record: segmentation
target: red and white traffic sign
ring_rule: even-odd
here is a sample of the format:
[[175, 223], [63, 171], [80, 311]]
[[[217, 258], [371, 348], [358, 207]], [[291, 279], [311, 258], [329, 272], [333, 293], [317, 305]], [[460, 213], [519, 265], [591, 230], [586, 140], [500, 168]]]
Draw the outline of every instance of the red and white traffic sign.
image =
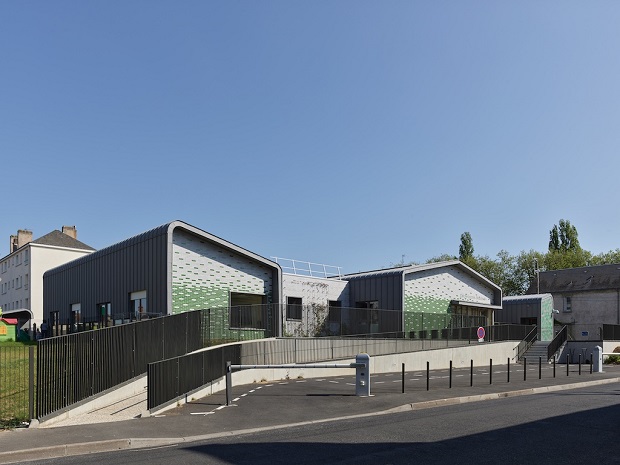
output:
[[484, 327], [479, 327], [477, 330], [477, 335], [479, 339], [479, 342], [482, 342], [484, 339], [485, 335], [485, 331]]

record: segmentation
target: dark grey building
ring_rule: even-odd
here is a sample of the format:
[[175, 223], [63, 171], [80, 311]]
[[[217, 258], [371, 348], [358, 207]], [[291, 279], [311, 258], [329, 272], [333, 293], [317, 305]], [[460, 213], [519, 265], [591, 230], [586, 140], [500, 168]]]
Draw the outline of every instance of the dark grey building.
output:
[[[221, 309], [222, 315], [213, 315], [224, 320], [223, 326], [232, 326], [226, 309], [232, 306], [246, 306], [281, 302], [281, 268], [274, 262], [181, 221], [173, 221], [48, 271], [44, 275], [44, 314], [53, 327], [64, 325], [70, 329], [77, 326], [100, 327], [148, 317], [206, 308]], [[260, 321], [270, 334], [277, 334], [278, 315], [271, 315], [268, 321]]]

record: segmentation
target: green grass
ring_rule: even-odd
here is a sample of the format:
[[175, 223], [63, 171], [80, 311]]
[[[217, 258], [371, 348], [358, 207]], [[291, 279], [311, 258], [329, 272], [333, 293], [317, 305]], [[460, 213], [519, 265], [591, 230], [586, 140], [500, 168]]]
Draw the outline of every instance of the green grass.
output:
[[[28, 346], [36, 343], [2, 342], [0, 345], [0, 428], [14, 427], [19, 425], [22, 421], [27, 421], [29, 412], [29, 350]], [[35, 365], [36, 363], [36, 346], [35, 348]]]

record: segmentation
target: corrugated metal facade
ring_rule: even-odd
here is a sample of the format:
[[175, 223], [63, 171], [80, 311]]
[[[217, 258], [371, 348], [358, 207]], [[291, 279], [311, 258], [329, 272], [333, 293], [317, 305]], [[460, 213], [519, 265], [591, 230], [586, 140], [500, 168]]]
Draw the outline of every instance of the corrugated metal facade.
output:
[[349, 301], [351, 306], [356, 307], [358, 302], [364, 302], [377, 301], [379, 309], [394, 310], [402, 310], [403, 306], [403, 279], [402, 271], [396, 271], [369, 275], [353, 276], [343, 278], [349, 281]]
[[149, 312], [166, 314], [168, 305], [167, 278], [168, 225], [164, 225], [44, 273], [44, 316], [49, 321], [51, 312], [59, 312], [59, 322], [66, 325], [70, 320], [71, 304], [81, 303], [81, 321], [97, 321], [99, 317], [97, 304], [110, 302], [112, 314], [129, 313], [130, 292], [147, 290]]

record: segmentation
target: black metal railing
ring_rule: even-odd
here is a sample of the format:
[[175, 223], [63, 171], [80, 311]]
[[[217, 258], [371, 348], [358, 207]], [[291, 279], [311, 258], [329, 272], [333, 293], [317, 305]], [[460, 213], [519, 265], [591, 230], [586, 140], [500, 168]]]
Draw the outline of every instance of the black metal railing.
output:
[[41, 418], [145, 373], [148, 363], [188, 353], [202, 347], [201, 330], [201, 312], [188, 312], [97, 330], [87, 331], [45, 339], [38, 341], [37, 386], [36, 417]]
[[567, 340], [568, 336], [567, 326], [563, 326], [562, 328], [550, 343], [547, 348], [547, 361], [551, 359]]
[[518, 345], [519, 346], [515, 347], [516, 354], [514, 358], [519, 361], [527, 351], [533, 344], [537, 339], [537, 328], [538, 327], [534, 326]]
[[148, 381], [147, 408], [151, 409], [164, 404], [184, 394], [188, 393], [224, 376], [226, 372], [226, 362], [230, 361], [234, 364], [239, 364], [241, 359], [241, 348], [239, 344], [233, 344], [214, 348], [149, 364], [147, 372]]
[[[374, 356], [422, 351], [431, 348], [437, 349], [448, 346], [464, 346], [478, 340], [477, 327], [454, 329], [450, 336], [454, 337], [454, 343], [449, 344], [441, 340], [425, 340], [396, 337], [393, 333], [383, 337], [320, 337], [316, 338], [298, 337], [282, 338], [234, 344], [209, 348], [204, 351], [157, 362], [150, 363], [148, 367], [148, 408], [152, 409], [175, 400], [225, 375], [225, 363], [227, 359], [233, 363], [264, 364], [308, 363], [355, 357], [359, 353], [365, 353]], [[485, 327], [485, 342], [517, 341], [524, 339], [535, 327], [524, 325], [494, 325]]]
[[620, 341], [620, 325], [603, 324], [602, 333], [603, 340], [611, 340]]

